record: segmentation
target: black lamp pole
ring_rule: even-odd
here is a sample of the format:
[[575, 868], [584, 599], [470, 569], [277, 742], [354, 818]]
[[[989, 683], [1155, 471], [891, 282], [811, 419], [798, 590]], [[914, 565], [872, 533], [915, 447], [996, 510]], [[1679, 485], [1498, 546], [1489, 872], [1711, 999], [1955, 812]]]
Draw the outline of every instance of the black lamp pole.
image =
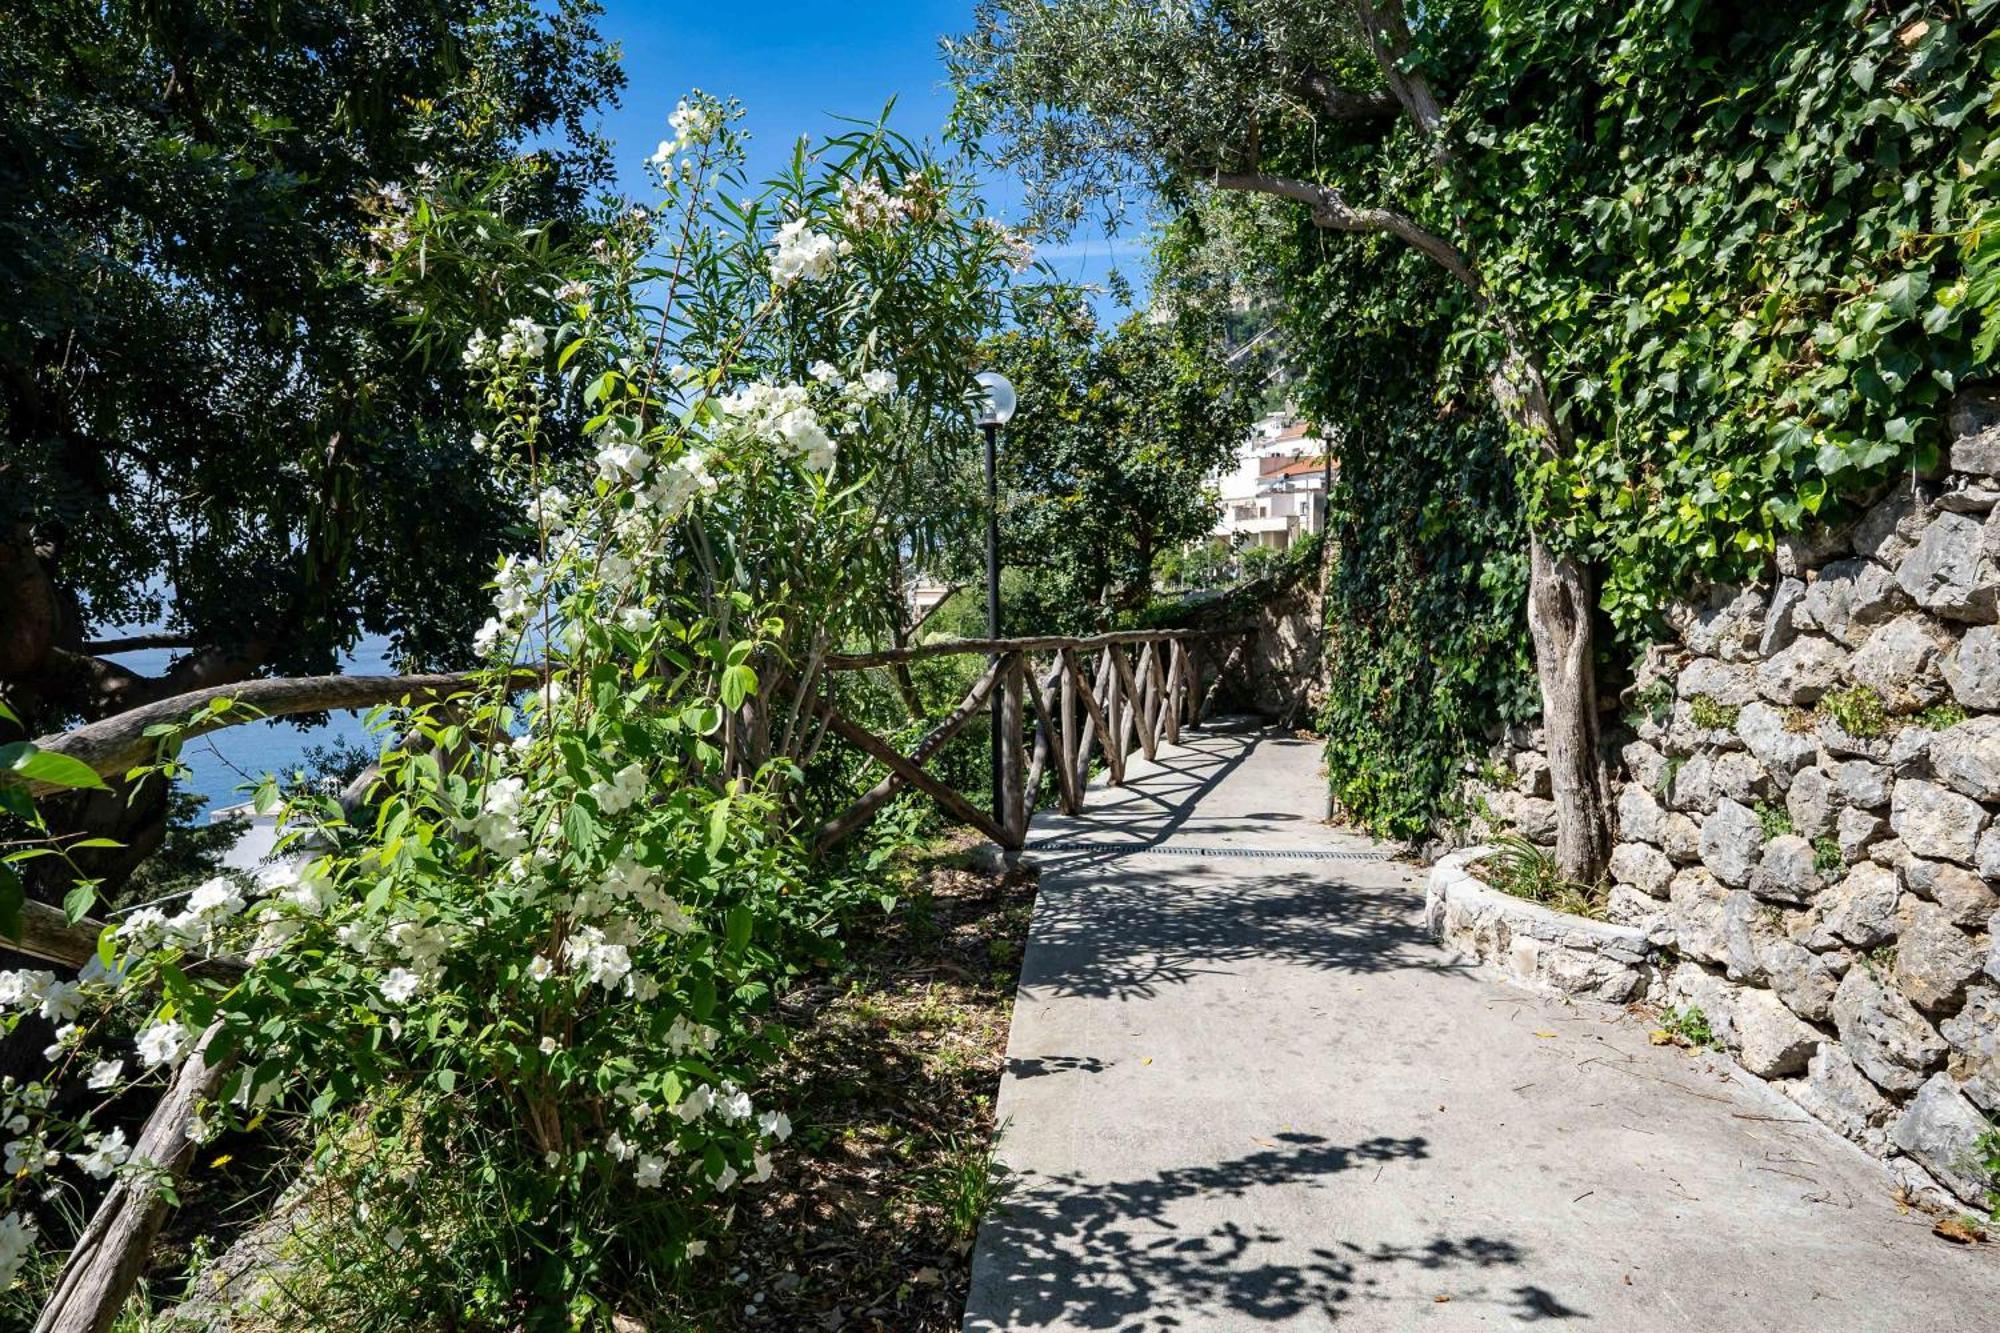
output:
[[[988, 638], [1001, 638], [997, 466], [997, 422], [983, 422], [982, 427], [985, 441], [986, 519], [985, 553], [987, 620]], [[996, 681], [990, 699], [991, 723], [991, 764], [992, 806], [995, 819], [1005, 824], [1009, 814], [1003, 807], [1003, 740], [1001, 720], [1002, 699], [1004, 682]]]

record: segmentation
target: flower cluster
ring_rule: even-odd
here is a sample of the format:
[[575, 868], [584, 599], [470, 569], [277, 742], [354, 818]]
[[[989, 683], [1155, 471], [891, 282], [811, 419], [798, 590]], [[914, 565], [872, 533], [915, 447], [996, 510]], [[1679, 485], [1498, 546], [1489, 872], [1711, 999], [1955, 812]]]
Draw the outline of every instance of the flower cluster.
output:
[[548, 330], [528, 316], [518, 316], [510, 319], [497, 340], [482, 330], [477, 330], [469, 337], [461, 356], [462, 363], [468, 368], [492, 368], [511, 362], [538, 362], [545, 356], [548, 343]]
[[1034, 247], [1021, 232], [1007, 226], [995, 218], [981, 218], [978, 227], [993, 237], [999, 246], [1003, 260], [1015, 273], [1025, 273], [1033, 266], [1035, 259]]
[[781, 290], [801, 280], [819, 280], [828, 277], [833, 271], [841, 245], [833, 236], [811, 230], [808, 220], [801, 218], [782, 224], [776, 233], [771, 251], [770, 273], [774, 284]]
[[731, 393], [715, 400], [714, 406], [723, 430], [770, 443], [798, 456], [810, 470], [824, 473], [832, 468], [837, 448], [809, 402], [809, 393], [805, 386], [754, 381]]
[[680, 99], [667, 121], [674, 137], [660, 141], [648, 164], [663, 180], [671, 180], [675, 172], [675, 158], [681, 153], [706, 145], [723, 125], [727, 113], [721, 104], [696, 93], [690, 97]]
[[845, 183], [842, 190], [842, 217], [848, 228], [855, 231], [893, 230], [909, 219], [912, 207], [910, 201], [901, 195], [891, 194], [876, 176], [868, 175]]

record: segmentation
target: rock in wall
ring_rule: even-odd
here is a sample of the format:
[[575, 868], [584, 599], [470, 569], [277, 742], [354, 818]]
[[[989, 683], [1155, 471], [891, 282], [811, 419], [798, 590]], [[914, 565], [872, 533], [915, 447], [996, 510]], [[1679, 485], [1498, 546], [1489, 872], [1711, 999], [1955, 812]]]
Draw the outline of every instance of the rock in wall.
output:
[[[1999, 1185], [1981, 1139], [2000, 1124], [2000, 560], [2000, 423], [1964, 419], [1944, 477], [1901, 483], [1850, 527], [1786, 541], [1765, 584], [1717, 590], [1670, 616], [1677, 637], [1648, 651], [1625, 698], [1627, 727], [1609, 735], [1618, 783], [1609, 919], [1643, 929], [1677, 959], [1666, 980], [1669, 1003], [1699, 1006], [1739, 1062], [1835, 1129], [1978, 1208]], [[1536, 733], [1509, 734], [1469, 786], [1476, 837], [1503, 825], [1548, 841], [1555, 825]]]

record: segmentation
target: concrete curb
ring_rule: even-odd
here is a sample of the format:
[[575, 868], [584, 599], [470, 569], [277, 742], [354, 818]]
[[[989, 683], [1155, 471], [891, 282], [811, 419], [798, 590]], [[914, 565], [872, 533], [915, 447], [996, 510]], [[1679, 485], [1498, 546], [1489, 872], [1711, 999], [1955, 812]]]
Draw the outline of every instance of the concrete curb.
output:
[[1465, 958], [1482, 965], [1511, 982], [1544, 992], [1624, 1004], [1646, 999], [1661, 983], [1656, 951], [1643, 930], [1570, 915], [1495, 890], [1473, 874], [1470, 867], [1493, 849], [1483, 844], [1446, 855], [1434, 864], [1426, 883], [1425, 923], [1430, 934]]

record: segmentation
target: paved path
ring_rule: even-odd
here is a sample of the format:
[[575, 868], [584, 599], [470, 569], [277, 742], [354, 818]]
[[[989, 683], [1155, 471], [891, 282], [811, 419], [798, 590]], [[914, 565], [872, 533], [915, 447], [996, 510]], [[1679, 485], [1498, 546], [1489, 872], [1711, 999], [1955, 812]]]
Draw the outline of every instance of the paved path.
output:
[[[966, 1330], [1453, 1329], [1564, 1321], [1613, 1333], [2000, 1329], [2000, 1247], [1963, 1251], [1933, 1239], [1923, 1218], [1898, 1214], [1882, 1169], [1766, 1090], [1739, 1084], [1705, 1059], [1648, 1044], [1644, 1026], [1616, 1010], [1548, 1002], [1461, 969], [1422, 933], [1418, 872], [1391, 860], [1303, 858], [1298, 852], [1380, 854], [1380, 846], [1324, 828], [1316, 746], [1289, 739], [1199, 735], [1125, 789], [1095, 791], [1084, 818], [1037, 820], [1035, 838], [1050, 839], [998, 1106], [1013, 1190], [978, 1240]], [[1204, 849], [1293, 853], [1290, 858], [1199, 854]]]

